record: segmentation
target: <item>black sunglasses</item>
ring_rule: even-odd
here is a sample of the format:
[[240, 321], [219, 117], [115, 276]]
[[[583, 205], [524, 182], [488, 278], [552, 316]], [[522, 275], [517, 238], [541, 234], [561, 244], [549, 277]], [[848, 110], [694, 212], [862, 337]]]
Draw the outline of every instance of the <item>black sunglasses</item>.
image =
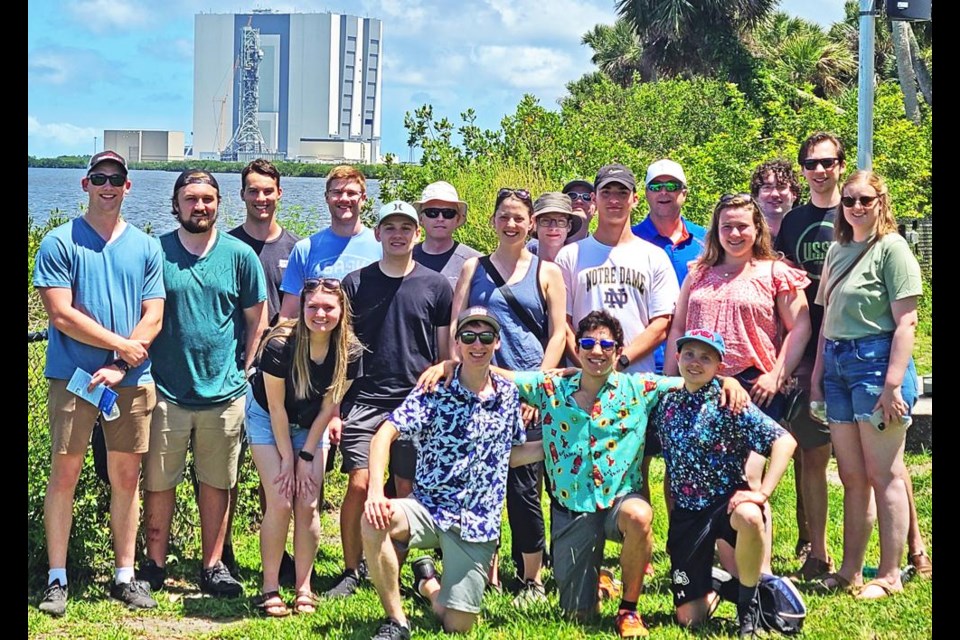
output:
[[309, 278], [304, 280], [302, 291], [305, 293], [314, 291], [321, 287], [331, 291], [336, 291], [340, 289], [341, 285], [340, 279], [332, 278]]
[[593, 194], [588, 192], [588, 193], [569, 192], [568, 195], [572, 202], [576, 202], [578, 199], [584, 202], [591, 202], [593, 198]]
[[528, 190], [520, 188], [517, 189], [504, 187], [500, 189], [497, 196], [497, 200], [501, 201], [511, 196], [514, 196], [520, 200], [524, 201], [531, 202], [531, 195]]
[[446, 220], [452, 220], [459, 214], [458, 210], [453, 208], [426, 208], [421, 211], [422, 214], [431, 219], [435, 219], [441, 215]]
[[599, 343], [601, 348], [604, 352], [608, 352], [616, 347], [616, 341], [605, 339], [599, 339], [588, 337], [583, 337], [578, 340], [580, 348], [587, 351], [591, 351]]
[[126, 181], [126, 176], [119, 174], [111, 174], [109, 175], [101, 173], [93, 173], [88, 176], [88, 180], [95, 186], [103, 186], [108, 181], [112, 186], [117, 187], [123, 186]]
[[804, 159], [800, 164], [807, 170], [815, 170], [819, 164], [826, 170], [831, 169], [835, 164], [839, 162], [839, 158], [833, 158]]
[[879, 196], [864, 196], [866, 195], [857, 197], [845, 196], [841, 197], [841, 202], [844, 207], [850, 208], [854, 207], [857, 202], [864, 208], [870, 207], [877, 200]]
[[465, 344], [469, 345], [475, 343], [478, 337], [482, 345], [487, 345], [493, 344], [497, 337], [496, 333], [492, 331], [483, 331], [479, 332], [471, 331], [463, 331], [459, 333], [458, 338]]

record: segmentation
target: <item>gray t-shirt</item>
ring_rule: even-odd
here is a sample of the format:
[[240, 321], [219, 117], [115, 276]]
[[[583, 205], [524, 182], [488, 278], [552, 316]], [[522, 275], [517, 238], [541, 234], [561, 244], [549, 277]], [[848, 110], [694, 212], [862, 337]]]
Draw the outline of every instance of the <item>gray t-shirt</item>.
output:
[[471, 257], [478, 257], [482, 255], [479, 251], [456, 241], [451, 249], [441, 254], [431, 254], [424, 251], [422, 247], [422, 243], [415, 246], [413, 252], [413, 259], [420, 264], [445, 276], [451, 284], [451, 288], [455, 289], [464, 263]]
[[282, 297], [280, 287], [290, 254], [299, 237], [286, 229], [282, 229], [281, 235], [277, 239], [267, 242], [251, 237], [241, 225], [228, 231], [229, 234], [239, 239], [252, 248], [257, 255], [263, 268], [267, 283], [268, 300], [268, 320], [272, 326], [279, 311]]

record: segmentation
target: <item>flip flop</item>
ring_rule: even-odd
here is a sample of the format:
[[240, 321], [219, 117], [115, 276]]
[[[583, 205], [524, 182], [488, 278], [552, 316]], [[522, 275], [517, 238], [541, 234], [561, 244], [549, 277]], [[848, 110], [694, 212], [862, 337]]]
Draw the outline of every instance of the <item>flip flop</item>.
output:
[[[864, 584], [860, 589], [856, 597], [859, 599], [872, 600], [882, 599], [894, 594], [902, 592], [903, 589], [902, 584], [899, 588], [883, 579], [877, 578]], [[878, 595], [865, 595], [867, 590], [872, 587], [878, 587], [882, 592]]]
[[835, 572], [831, 572], [823, 575], [811, 582], [811, 590], [815, 593], [822, 595], [840, 592], [855, 594], [859, 591], [860, 587], [853, 584], [841, 574]]
[[295, 599], [293, 607], [293, 612], [299, 614], [310, 614], [315, 613], [317, 604], [319, 600], [313, 593], [298, 593]]
[[264, 615], [269, 617], [282, 618], [290, 615], [291, 611], [282, 600], [278, 591], [271, 591], [262, 594], [254, 599], [253, 606], [263, 611]]

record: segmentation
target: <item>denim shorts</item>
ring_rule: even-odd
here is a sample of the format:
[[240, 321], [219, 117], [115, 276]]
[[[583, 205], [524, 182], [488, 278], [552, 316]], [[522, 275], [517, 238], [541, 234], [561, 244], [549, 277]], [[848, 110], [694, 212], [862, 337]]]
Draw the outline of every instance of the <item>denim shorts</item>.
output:
[[[832, 424], [844, 422], [868, 421], [882, 391], [888, 366], [893, 334], [883, 334], [856, 339], [840, 340], [825, 340], [824, 353], [824, 375], [823, 382], [828, 422]], [[912, 409], [917, 399], [917, 377], [914, 363], [911, 357], [900, 390], [904, 402]]]
[[[254, 397], [252, 387], [247, 390], [245, 410], [245, 425], [247, 442], [251, 445], [271, 445], [276, 446], [276, 440], [273, 434], [269, 412], [259, 405]], [[290, 424], [290, 434], [293, 450], [298, 451], [302, 449], [309, 433], [309, 428], [302, 428], [298, 425]], [[329, 448], [329, 433], [326, 429], [317, 448]]]

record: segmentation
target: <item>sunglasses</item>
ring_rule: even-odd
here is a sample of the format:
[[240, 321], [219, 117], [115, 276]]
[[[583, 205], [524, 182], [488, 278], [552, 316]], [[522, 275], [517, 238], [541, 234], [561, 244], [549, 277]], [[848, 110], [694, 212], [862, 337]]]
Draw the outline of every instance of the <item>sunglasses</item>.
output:
[[616, 342], [612, 340], [604, 339], [597, 340], [596, 338], [584, 337], [578, 340], [580, 348], [587, 351], [591, 351], [599, 343], [601, 348], [604, 352], [608, 352], [612, 350], [616, 347]]
[[458, 337], [464, 344], [471, 345], [479, 339], [482, 345], [491, 345], [497, 339], [497, 334], [492, 331], [483, 331], [479, 332], [471, 331], [463, 331], [459, 333]]
[[841, 196], [841, 202], [844, 207], [851, 208], [855, 206], [858, 201], [862, 208], [870, 208], [879, 196], [861, 196], [857, 198], [849, 196]]
[[551, 227], [563, 228], [569, 228], [571, 223], [568, 218], [558, 219], [547, 219], [541, 217], [537, 219], [537, 225], [540, 227], [553, 228]]
[[653, 192], [657, 192], [665, 190], [672, 193], [682, 189], [684, 184], [674, 181], [668, 181], [666, 182], [652, 182], [647, 185], [647, 190]]
[[88, 176], [89, 182], [96, 186], [103, 186], [108, 181], [112, 186], [117, 187], [123, 186], [126, 181], [126, 176], [119, 174], [113, 174], [109, 175], [101, 173], [93, 173]]
[[445, 220], [452, 220], [459, 214], [458, 210], [453, 208], [426, 208], [421, 211], [422, 214], [431, 219], [435, 219], [442, 215]]
[[592, 202], [593, 198], [593, 193], [585, 193], [571, 192], [567, 194], [570, 198], [572, 202], [576, 202], [578, 199], [586, 203]]
[[826, 170], [830, 169], [839, 162], [839, 158], [828, 158], [808, 159], [804, 160], [800, 163], [804, 169], [812, 171], [816, 169], [819, 164]]
[[530, 202], [531, 200], [531, 195], [528, 190], [520, 188], [517, 189], [504, 187], [500, 189], [497, 196], [497, 200], [501, 201], [511, 196], [515, 196], [519, 200]]
[[302, 291], [305, 293], [312, 292], [322, 287], [323, 288], [332, 291], [340, 290], [341, 284], [340, 280], [333, 278], [309, 278], [304, 280]]

